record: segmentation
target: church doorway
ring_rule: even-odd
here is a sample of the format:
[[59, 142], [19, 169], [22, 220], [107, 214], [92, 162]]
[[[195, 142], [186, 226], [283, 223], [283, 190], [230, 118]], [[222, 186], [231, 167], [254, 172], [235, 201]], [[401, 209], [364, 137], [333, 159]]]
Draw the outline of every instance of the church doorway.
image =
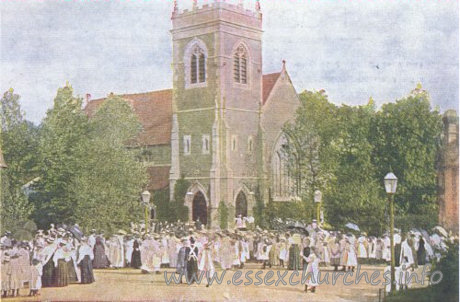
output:
[[193, 221], [195, 221], [199, 218], [200, 221], [204, 226], [207, 225], [207, 209], [206, 200], [202, 192], [198, 191], [195, 195], [193, 200], [192, 207], [192, 217]]
[[247, 217], [247, 201], [246, 196], [243, 191], [240, 191], [238, 195], [237, 196], [235, 208], [235, 216], [242, 215], [242, 217]]

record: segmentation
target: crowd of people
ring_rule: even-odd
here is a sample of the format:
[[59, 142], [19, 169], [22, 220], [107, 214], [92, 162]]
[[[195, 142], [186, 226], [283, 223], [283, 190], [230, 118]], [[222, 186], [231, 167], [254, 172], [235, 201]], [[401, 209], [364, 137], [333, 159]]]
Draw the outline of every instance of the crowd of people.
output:
[[[251, 219], [236, 217], [236, 228], [232, 230], [206, 229], [199, 223], [154, 223], [147, 231], [144, 224], [132, 224], [129, 231], [119, 230], [110, 237], [93, 229], [85, 237], [77, 225], [70, 227], [62, 226], [55, 228], [53, 224], [48, 231], [39, 230], [32, 241], [16, 241], [8, 231], [0, 240], [2, 269], [1, 276], [2, 296], [17, 296], [21, 288], [28, 284], [29, 295], [37, 295], [42, 287], [62, 287], [74, 283], [88, 284], [95, 281], [93, 269], [120, 268], [128, 267], [139, 269], [145, 273], [160, 273], [162, 268], [174, 268], [177, 273], [189, 283], [200, 272], [212, 277], [217, 267], [224, 270], [243, 268], [248, 261], [259, 263], [262, 269], [275, 267], [279, 269], [302, 270], [317, 276], [321, 267], [331, 266], [336, 270], [349, 270], [354, 271], [358, 263], [384, 263], [390, 260], [390, 239], [388, 235], [380, 237], [368, 236], [364, 233], [354, 234], [349, 232], [327, 231], [320, 228], [315, 221], [303, 229], [266, 230], [253, 226], [249, 227], [245, 222], [253, 223]], [[398, 231], [394, 236], [396, 260], [396, 266], [412, 269], [434, 259], [439, 259], [442, 250], [446, 248], [446, 236], [435, 231], [430, 235], [424, 231], [415, 230], [402, 234]], [[314, 292], [318, 286], [317, 277], [309, 279], [304, 290]]]

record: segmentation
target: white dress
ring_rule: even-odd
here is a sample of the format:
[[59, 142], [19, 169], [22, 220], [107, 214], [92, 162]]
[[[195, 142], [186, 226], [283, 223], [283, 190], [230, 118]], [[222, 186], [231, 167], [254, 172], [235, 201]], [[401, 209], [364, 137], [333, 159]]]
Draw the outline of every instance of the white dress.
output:
[[239, 242], [237, 241], [233, 246], [233, 260], [232, 265], [238, 266], [242, 263], [240, 263]]
[[409, 266], [410, 266], [414, 264], [414, 259], [411, 247], [409, 245], [407, 242], [407, 240], [406, 240], [402, 242], [401, 246], [400, 261], [401, 265], [405, 264], [407, 268]]
[[[262, 249], [260, 256], [260, 260], [266, 261], [264, 260], [269, 260], [269, 253], [272, 247], [272, 245], [267, 245], [263, 244]], [[264, 250], [265, 248], [265, 252]]]
[[364, 243], [364, 241], [367, 239], [363, 236], [362, 236], [358, 238], [358, 257], [361, 258], [367, 258], [367, 252]]
[[284, 261], [287, 262], [289, 258], [289, 252], [286, 243], [281, 243], [280, 248], [279, 259]]
[[125, 261], [128, 263], [132, 262], [131, 261], [133, 250], [134, 239], [129, 239], [125, 244]]
[[389, 237], [385, 237], [383, 240], [384, 245], [383, 247], [382, 254], [382, 258], [387, 261], [389, 261], [391, 260], [391, 256], [390, 247], [391, 246], [390, 239]]
[[307, 267], [307, 271], [306, 269], [307, 274], [311, 273], [311, 277], [309, 279], [308, 277], [307, 285], [315, 287], [319, 285], [318, 283], [319, 279], [319, 260], [314, 254], [310, 254], [310, 255], [307, 259], [308, 264]]
[[245, 263], [250, 257], [249, 248], [248, 243], [245, 241], [241, 241], [241, 246], [242, 248], [241, 255], [240, 259], [241, 263]]
[[347, 262], [346, 266], [353, 266], [351, 267], [357, 266], [357, 259], [355, 250], [352, 244], [348, 248]]

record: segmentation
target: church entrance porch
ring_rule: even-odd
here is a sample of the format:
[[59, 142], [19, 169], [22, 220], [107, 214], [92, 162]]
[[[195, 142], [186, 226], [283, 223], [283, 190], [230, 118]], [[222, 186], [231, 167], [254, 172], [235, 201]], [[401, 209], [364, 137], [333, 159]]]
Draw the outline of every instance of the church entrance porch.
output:
[[203, 225], [207, 225], [207, 209], [206, 200], [202, 192], [198, 191], [195, 195], [193, 199], [192, 206], [192, 220], [196, 222], [198, 218], [200, 221]]

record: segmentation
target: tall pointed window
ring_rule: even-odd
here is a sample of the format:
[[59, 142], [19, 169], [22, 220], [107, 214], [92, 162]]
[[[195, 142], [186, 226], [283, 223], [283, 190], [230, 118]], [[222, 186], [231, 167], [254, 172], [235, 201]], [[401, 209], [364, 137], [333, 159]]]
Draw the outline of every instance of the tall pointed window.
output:
[[208, 51], [205, 43], [201, 40], [197, 38], [193, 38], [184, 48], [184, 55], [183, 59], [184, 67], [184, 72], [185, 88], [188, 89], [198, 88], [207, 86], [207, 71], [208, 73], [207, 67]]
[[233, 65], [234, 77], [234, 81], [237, 83], [243, 84], [247, 84], [247, 63], [248, 57], [247, 52], [243, 45], [240, 45], [235, 52], [233, 56], [234, 63]]
[[281, 136], [275, 145], [274, 151], [272, 155], [272, 169], [271, 173], [272, 179], [272, 188], [273, 196], [275, 201], [289, 201], [296, 197], [296, 185], [294, 180], [289, 170], [288, 163], [288, 159], [285, 153], [282, 149], [283, 145], [287, 143], [287, 141], [284, 136]]
[[190, 78], [191, 84], [204, 83], [206, 80], [206, 57], [203, 49], [196, 45], [193, 50], [192, 55], [191, 53], [190, 74]]

